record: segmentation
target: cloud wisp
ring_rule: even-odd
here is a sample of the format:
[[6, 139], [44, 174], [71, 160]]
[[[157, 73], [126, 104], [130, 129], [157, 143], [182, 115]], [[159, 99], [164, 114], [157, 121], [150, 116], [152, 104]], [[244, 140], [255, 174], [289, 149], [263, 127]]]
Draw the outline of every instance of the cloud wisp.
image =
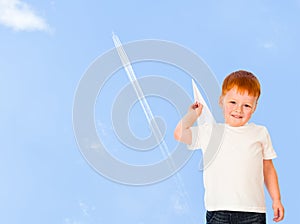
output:
[[20, 0], [0, 0], [0, 24], [1, 24], [14, 30], [19, 31], [39, 31], [50, 32], [51, 30], [49, 26], [43, 18], [37, 15], [35, 11], [30, 7], [30, 5]]

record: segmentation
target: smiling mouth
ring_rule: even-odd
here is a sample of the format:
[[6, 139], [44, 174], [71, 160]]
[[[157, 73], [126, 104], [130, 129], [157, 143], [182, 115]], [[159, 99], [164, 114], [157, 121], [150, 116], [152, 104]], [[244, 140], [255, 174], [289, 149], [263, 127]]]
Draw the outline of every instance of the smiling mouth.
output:
[[241, 119], [244, 118], [240, 115], [230, 115], [233, 117], [237, 119]]

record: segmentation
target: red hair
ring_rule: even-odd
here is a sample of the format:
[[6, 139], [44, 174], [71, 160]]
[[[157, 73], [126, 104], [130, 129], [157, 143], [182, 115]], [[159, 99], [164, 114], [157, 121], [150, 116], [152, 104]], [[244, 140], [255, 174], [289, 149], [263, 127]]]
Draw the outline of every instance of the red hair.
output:
[[253, 96], [259, 98], [261, 92], [260, 85], [260, 84], [257, 78], [250, 72], [242, 70], [240, 70], [234, 72], [230, 74], [224, 79], [222, 87], [222, 96], [223, 96], [230, 90], [235, 87], [236, 87], [238, 92], [243, 94], [245, 91], [249, 94], [247, 95]]

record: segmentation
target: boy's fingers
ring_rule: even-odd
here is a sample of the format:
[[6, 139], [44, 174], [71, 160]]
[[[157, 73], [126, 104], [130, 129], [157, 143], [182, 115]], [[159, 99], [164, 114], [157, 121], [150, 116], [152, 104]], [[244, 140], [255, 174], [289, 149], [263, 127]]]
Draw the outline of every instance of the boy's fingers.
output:
[[276, 208], [278, 209], [274, 209], [274, 216], [273, 221], [278, 222], [282, 220], [283, 220], [284, 212], [282, 208]]
[[279, 210], [280, 209], [276, 208], [274, 210], [274, 217], [278, 217], [279, 215]]
[[278, 219], [279, 215], [279, 213], [278, 208], [275, 208], [274, 211], [274, 215], [273, 220], [276, 221]]
[[196, 101], [194, 105], [198, 108], [198, 107], [202, 107], [203, 106], [200, 102]]
[[279, 209], [279, 214], [278, 221], [279, 221], [283, 220], [284, 216], [284, 209], [282, 208]]
[[200, 103], [196, 101], [192, 106], [193, 109], [195, 109], [199, 107]]

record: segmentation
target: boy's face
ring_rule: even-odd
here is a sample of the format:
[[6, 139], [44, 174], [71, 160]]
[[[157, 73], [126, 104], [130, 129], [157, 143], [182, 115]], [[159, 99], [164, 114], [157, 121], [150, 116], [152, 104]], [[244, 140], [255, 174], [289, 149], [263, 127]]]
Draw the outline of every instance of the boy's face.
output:
[[231, 126], [236, 127], [242, 126], [246, 124], [250, 119], [252, 115], [256, 108], [257, 101], [257, 97], [253, 96], [249, 96], [247, 91], [246, 91], [242, 94], [238, 92], [236, 87], [234, 87], [223, 96], [220, 97], [220, 104], [223, 109], [224, 119], [225, 117], [225, 123]]

